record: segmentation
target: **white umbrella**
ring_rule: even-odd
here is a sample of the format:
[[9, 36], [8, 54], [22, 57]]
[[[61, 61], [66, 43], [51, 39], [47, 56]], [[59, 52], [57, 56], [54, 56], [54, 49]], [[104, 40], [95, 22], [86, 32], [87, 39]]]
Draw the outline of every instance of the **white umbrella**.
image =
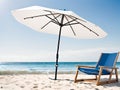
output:
[[102, 38], [106, 36], [107, 34], [98, 26], [78, 16], [78, 15], [71, 11], [65, 11], [53, 9], [37, 6], [31, 6], [33, 7], [29, 7], [12, 11], [12, 13], [16, 20], [25, 25], [33, 29], [34, 30], [41, 32], [49, 33], [53, 34], [57, 34], [59, 35], [58, 40], [57, 50], [56, 59], [55, 80], [57, 79], [57, 71], [58, 65], [59, 51], [60, 39], [61, 35], [64, 36], [76, 38], [85, 39], [91, 39]]

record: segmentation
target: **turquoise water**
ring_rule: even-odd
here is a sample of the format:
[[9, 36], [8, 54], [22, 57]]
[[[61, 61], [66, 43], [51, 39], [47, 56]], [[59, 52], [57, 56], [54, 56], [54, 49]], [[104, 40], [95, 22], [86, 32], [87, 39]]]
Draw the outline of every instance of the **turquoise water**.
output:
[[[55, 62], [2, 62], [4, 63], [0, 63], [0, 71], [21, 71], [36, 72], [54, 72], [55, 70]], [[96, 64], [96, 62], [59, 62], [58, 72], [75, 72], [76, 70], [76, 66], [79, 65], [86, 65], [95, 66]], [[120, 62], [117, 62], [117, 66], [119, 69], [120, 72]]]

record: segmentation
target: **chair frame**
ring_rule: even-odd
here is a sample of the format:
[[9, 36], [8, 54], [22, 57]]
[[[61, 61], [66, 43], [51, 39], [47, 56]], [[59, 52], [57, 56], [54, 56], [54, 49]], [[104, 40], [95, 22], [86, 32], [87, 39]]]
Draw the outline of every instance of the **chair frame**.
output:
[[[113, 67], [99, 66], [100, 67], [99, 74], [94, 76], [96, 77], [92, 79], [77, 79], [79, 72], [79, 68], [82, 68], [80, 67], [85, 68], [96, 68], [92, 66], [77, 66], [77, 69], [75, 77], [74, 82], [75, 83], [82, 81], [95, 81], [97, 86], [100, 85], [112, 83], [118, 82], [118, 73], [117, 69], [119, 69], [115, 67], [116, 65], [117, 59], [118, 61], [118, 57], [120, 53], [119, 51], [118, 53], [114, 62], [114, 63]], [[110, 74], [109, 75], [109, 79], [105, 81], [101, 81], [101, 78], [103, 69], [111, 70]], [[115, 75], [115, 79], [112, 79], [112, 75]], [[101, 55], [102, 55], [102, 54], [101, 53]], [[101, 56], [100, 55], [100, 57], [101, 57]], [[99, 60], [100, 60], [100, 59], [99, 58]], [[99, 62], [99, 61], [98, 60], [98, 62]], [[113, 72], [114, 72], [114, 73], [113, 74]]]

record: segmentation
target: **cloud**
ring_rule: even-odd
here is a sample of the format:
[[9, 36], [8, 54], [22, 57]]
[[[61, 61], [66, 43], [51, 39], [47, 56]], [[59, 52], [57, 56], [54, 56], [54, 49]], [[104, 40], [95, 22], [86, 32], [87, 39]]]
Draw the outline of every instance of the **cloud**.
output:
[[[101, 53], [104, 52], [115, 52], [120, 50], [120, 48], [112, 48], [106, 47], [108, 48], [104, 48], [100, 47], [102, 48], [89, 48], [78, 50], [72, 50], [72, 49], [60, 51], [59, 56], [59, 61], [67, 61], [65, 62], [69, 61], [73, 62], [78, 61], [78, 62], [85, 61], [98, 61], [99, 58]], [[31, 53], [27, 53], [29, 52], [22, 54], [10, 54], [2, 55], [0, 56], [0, 60], [1, 62], [10, 61], [26, 61], [24, 62], [29, 61], [35, 61], [44, 62], [49, 61], [47, 62], [52, 61], [54, 62], [56, 58], [56, 52], [50, 51], [41, 51], [34, 53], [35, 52]]]
[[71, 61], [75, 62], [73, 61], [98, 61], [99, 57], [100, 57], [101, 53], [106, 52], [115, 52], [119, 51], [119, 48], [87, 48], [89, 49], [75, 50], [66, 50], [61, 52], [61, 60]]

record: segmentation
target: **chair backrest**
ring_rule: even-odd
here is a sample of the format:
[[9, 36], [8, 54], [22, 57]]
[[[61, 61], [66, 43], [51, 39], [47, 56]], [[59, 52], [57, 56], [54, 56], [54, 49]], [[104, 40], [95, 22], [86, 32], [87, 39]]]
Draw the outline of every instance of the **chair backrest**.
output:
[[100, 58], [96, 66], [96, 68], [99, 68], [99, 66], [106, 66], [111, 67], [115, 67], [118, 57], [119, 53], [102, 53]]

